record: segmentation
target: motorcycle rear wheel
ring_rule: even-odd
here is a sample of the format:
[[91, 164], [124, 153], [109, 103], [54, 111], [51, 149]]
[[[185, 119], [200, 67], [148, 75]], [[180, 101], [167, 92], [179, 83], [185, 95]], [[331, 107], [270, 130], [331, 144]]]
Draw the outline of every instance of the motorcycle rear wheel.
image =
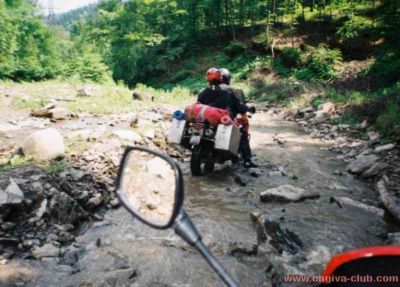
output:
[[193, 176], [203, 176], [214, 171], [215, 163], [207, 152], [204, 152], [201, 146], [197, 146], [193, 149], [192, 153], [190, 163], [191, 172]]

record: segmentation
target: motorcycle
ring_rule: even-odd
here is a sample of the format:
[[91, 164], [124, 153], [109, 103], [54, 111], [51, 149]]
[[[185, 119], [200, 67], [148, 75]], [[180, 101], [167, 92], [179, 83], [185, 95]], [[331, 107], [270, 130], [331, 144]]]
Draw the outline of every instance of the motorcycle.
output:
[[[231, 126], [231, 127], [221, 124], [216, 127], [211, 127], [208, 123], [200, 122], [190, 122], [183, 137], [184, 139], [182, 146], [183, 146], [191, 150], [190, 167], [193, 176], [202, 176], [213, 172], [216, 163], [220, 163], [220, 164], [233, 159], [238, 156], [238, 152], [240, 140], [240, 132], [238, 128]], [[218, 148], [219, 141], [227, 141], [224, 139], [220, 139], [227, 133], [231, 134], [231, 147], [225, 147], [225, 150]]]
[[[186, 111], [188, 115], [191, 111], [194, 115], [189, 117], [190, 119], [184, 120], [184, 115], [178, 112], [178, 116], [174, 117], [168, 140], [171, 143], [176, 143], [191, 151], [190, 165], [192, 176], [202, 176], [213, 172], [216, 163], [223, 163], [230, 160], [236, 162], [240, 156], [239, 149], [241, 138], [241, 129], [243, 128], [240, 119], [233, 121], [229, 115], [228, 111], [205, 106], [200, 104], [203, 111], [199, 108], [195, 113], [196, 105], [188, 106], [194, 110]], [[209, 120], [204, 117], [204, 113], [208, 108], [211, 117], [213, 112], [224, 115], [217, 119], [213, 119]], [[241, 115], [245, 119], [248, 126], [247, 116]]]
[[[169, 157], [161, 153], [146, 148], [136, 147], [128, 147], [123, 156], [118, 173], [117, 188], [117, 195], [123, 206], [135, 217], [143, 223], [160, 230], [173, 228], [176, 234], [192, 246], [196, 248], [227, 286], [232, 287], [239, 286], [232, 276], [224, 268], [208, 248], [202, 241], [201, 236], [183, 207], [184, 199], [184, 188], [182, 172], [177, 163]], [[326, 287], [382, 286], [389, 287], [400, 286], [400, 246], [383, 246], [357, 250], [337, 255], [329, 262], [322, 276], [310, 276], [318, 279], [314, 282], [319, 282], [317, 286]]]

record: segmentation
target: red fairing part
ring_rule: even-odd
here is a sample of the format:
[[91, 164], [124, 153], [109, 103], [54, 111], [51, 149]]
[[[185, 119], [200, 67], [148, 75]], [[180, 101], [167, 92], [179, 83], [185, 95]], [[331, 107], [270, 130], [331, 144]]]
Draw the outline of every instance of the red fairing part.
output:
[[400, 247], [396, 246], [376, 246], [378, 247], [373, 247], [360, 249], [340, 254], [334, 257], [331, 260], [325, 270], [323, 276], [330, 276], [334, 275], [335, 270], [344, 264], [354, 260], [365, 258], [383, 256], [400, 256]]
[[200, 104], [195, 103], [186, 107], [185, 112], [185, 119], [190, 122], [193, 121], [203, 122], [207, 120], [212, 126], [216, 126], [221, 123], [221, 119], [226, 116], [230, 118], [230, 114], [227, 110], [211, 107], [206, 105]]

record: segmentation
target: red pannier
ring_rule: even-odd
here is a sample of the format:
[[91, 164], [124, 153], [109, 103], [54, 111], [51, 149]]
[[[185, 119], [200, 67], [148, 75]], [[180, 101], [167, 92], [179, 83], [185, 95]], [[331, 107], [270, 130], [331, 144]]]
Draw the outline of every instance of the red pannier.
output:
[[185, 119], [190, 122], [192, 121], [203, 122], [207, 121], [213, 126], [217, 126], [220, 122], [221, 124], [221, 119], [225, 117], [229, 117], [230, 119], [230, 113], [226, 110], [217, 108], [201, 104], [195, 103], [186, 107], [185, 112]]

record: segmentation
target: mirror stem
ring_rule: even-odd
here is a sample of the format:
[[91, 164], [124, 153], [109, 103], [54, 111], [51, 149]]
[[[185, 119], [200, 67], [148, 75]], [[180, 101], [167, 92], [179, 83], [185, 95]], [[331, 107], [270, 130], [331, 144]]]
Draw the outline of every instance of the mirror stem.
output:
[[189, 244], [193, 246], [197, 249], [223, 281], [224, 281], [227, 286], [232, 287], [237, 287], [238, 285], [222, 266], [206, 245], [202, 242], [201, 237], [191, 220], [184, 209], [182, 209], [175, 222], [174, 227], [175, 232], [181, 237]]

